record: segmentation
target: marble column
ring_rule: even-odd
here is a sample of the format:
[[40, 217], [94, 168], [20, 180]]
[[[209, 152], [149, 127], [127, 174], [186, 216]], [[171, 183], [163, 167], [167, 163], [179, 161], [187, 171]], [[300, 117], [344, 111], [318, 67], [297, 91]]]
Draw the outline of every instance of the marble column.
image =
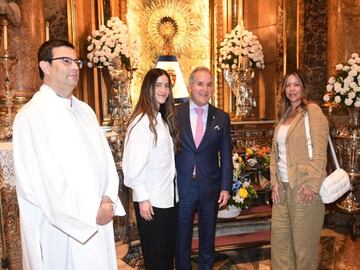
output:
[[351, 0], [328, 0], [328, 52], [327, 56], [328, 64], [328, 77], [335, 74], [335, 66], [340, 63], [344, 63], [354, 52], [360, 53], [360, 45], [358, 38], [360, 35], [360, 2]]
[[[19, 5], [22, 17], [20, 26], [15, 26], [9, 21], [8, 45], [9, 55], [17, 57], [17, 61], [12, 68], [11, 73], [11, 85], [16, 91], [16, 96], [21, 97], [25, 97], [26, 100], [30, 98], [34, 92], [38, 89], [41, 84], [41, 81], [39, 77], [37, 61], [37, 50], [45, 40], [45, 28], [44, 5], [44, 0], [28, 0], [26, 1], [22, 1]], [[1, 73], [0, 78], [2, 83], [3, 77]]]

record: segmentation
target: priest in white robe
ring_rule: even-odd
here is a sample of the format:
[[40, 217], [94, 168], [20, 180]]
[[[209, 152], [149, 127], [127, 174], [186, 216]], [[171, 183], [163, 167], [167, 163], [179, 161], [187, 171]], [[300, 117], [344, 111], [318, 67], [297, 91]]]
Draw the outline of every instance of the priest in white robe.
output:
[[78, 82], [82, 61], [77, 59], [76, 52], [72, 44], [61, 40], [51, 40], [44, 43], [39, 50], [38, 55], [40, 76], [44, 83], [30, 101], [19, 111], [14, 122], [13, 134], [14, 160], [17, 193], [19, 202], [23, 261], [23, 270], [110, 270], [117, 269], [117, 264], [112, 219], [113, 215], [124, 215], [125, 212], [118, 197], [118, 189], [119, 181], [113, 158], [110, 149], [93, 111], [88, 105], [74, 97], [72, 93]]

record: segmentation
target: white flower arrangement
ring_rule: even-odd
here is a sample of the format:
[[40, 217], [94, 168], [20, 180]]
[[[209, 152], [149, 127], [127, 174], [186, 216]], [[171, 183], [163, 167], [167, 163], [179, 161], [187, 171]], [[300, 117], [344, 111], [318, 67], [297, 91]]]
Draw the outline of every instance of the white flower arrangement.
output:
[[324, 101], [333, 103], [335, 105], [349, 107], [360, 107], [360, 59], [359, 54], [353, 53], [349, 59], [348, 59], [346, 64], [340, 64], [336, 65], [336, 69], [338, 72], [338, 74], [329, 78], [328, 83], [326, 87], [326, 92], [323, 98]]
[[249, 31], [244, 29], [243, 25], [237, 25], [231, 32], [226, 34], [224, 40], [220, 43], [219, 58], [218, 58], [221, 69], [227, 69], [236, 70], [238, 67], [239, 55], [249, 58], [251, 67], [259, 69], [264, 69], [265, 66], [264, 61], [264, 56], [263, 52], [262, 47], [258, 39], [253, 33]]
[[107, 67], [109, 71], [114, 69], [113, 58], [120, 57], [122, 64], [128, 69], [136, 68], [138, 66], [140, 57], [140, 43], [139, 39], [134, 37], [129, 34], [127, 26], [117, 17], [112, 17], [106, 22], [106, 26], [102, 24], [99, 29], [92, 32], [87, 38], [89, 44], [87, 48], [88, 53], [87, 58], [89, 59], [88, 66], [90, 67], [100, 67], [98, 68]]

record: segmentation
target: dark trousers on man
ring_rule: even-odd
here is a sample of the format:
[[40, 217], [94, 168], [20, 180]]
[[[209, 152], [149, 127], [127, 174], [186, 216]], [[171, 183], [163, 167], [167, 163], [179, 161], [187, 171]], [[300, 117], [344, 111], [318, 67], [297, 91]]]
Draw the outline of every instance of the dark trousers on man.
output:
[[137, 223], [145, 265], [146, 270], [174, 270], [174, 262], [176, 242], [176, 231], [178, 210], [178, 206], [167, 208], [159, 208], [153, 207], [154, 213], [153, 220], [147, 221], [140, 216], [139, 203], [134, 202], [135, 211]]
[[185, 197], [179, 200], [179, 211], [177, 236], [176, 259], [176, 270], [191, 270], [191, 250], [193, 226], [194, 215], [197, 209], [198, 215], [199, 241], [199, 270], [212, 270], [214, 259], [214, 249], [215, 231], [218, 205], [217, 202], [218, 198], [199, 198], [198, 193], [198, 184], [195, 179], [191, 184], [189, 192]]

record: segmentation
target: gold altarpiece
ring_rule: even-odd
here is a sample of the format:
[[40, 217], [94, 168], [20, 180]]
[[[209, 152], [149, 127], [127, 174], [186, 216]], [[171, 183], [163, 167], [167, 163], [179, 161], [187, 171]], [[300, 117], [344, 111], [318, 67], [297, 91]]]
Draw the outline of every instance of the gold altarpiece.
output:
[[[186, 82], [192, 69], [199, 65], [209, 66], [214, 74], [214, 94], [210, 102], [230, 113], [234, 111], [232, 94], [223, 79], [222, 73], [218, 70], [217, 55], [217, 50], [226, 33], [230, 32], [242, 18], [246, 26], [257, 35], [262, 35], [266, 38], [264, 46], [265, 60], [271, 67], [266, 71], [258, 72], [255, 85], [256, 95], [260, 102], [252, 120], [267, 119], [275, 119], [276, 90], [278, 79], [277, 72], [276, 45], [276, 17], [277, 1], [267, 1], [267, 7], [270, 11], [269, 20], [265, 21], [260, 15], [259, 6], [248, 0], [186, 0], [182, 1], [164, 0], [144, 0], [138, 1], [116, 0], [68, 0], [68, 8], [69, 40], [75, 44], [81, 57], [86, 60], [86, 37], [112, 16], [118, 16], [127, 23], [131, 32], [138, 33], [142, 44], [140, 65], [135, 73], [131, 89], [133, 101], [137, 100], [142, 79], [147, 71], [155, 66], [159, 52], [149, 40], [150, 36], [149, 29], [150, 21], [156, 18], [158, 10], [163, 7], [176, 6], [180, 13], [191, 22], [186, 26], [191, 30], [186, 38], [185, 45], [176, 53]], [[101, 124], [105, 125], [110, 122], [110, 117], [108, 103], [110, 84], [110, 79], [106, 72], [100, 72], [96, 69], [85, 68], [81, 72], [81, 81], [75, 94], [88, 103], [93, 107]], [[253, 20], [255, 13], [258, 19]], [[266, 33], [270, 31], [272, 36]], [[164, 43], [160, 39], [159, 44]]]

